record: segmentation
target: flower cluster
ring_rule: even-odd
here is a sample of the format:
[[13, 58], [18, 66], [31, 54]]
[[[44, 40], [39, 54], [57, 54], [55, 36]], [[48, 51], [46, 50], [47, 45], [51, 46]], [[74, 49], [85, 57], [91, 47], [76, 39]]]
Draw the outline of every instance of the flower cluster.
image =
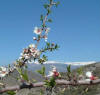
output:
[[30, 44], [28, 47], [28, 48], [23, 49], [23, 53], [22, 51], [21, 56], [19, 59], [25, 59], [29, 60], [39, 58], [40, 56], [40, 51], [37, 49], [36, 49], [34, 44]]
[[[40, 52], [37, 48], [35, 44], [30, 44], [28, 47], [28, 48], [23, 49], [23, 50], [20, 57], [19, 56], [19, 60], [21, 60], [25, 59], [29, 61], [29, 60], [38, 59], [40, 58]], [[35, 27], [34, 30], [33, 30], [36, 35], [38, 35], [38, 38], [34, 37], [33, 36], [33, 40], [36, 40], [37, 42], [42, 38], [46, 39], [44, 40], [47, 41], [48, 37], [47, 38], [48, 33], [50, 30], [50, 28], [46, 28], [45, 30], [45, 34], [43, 36], [42, 33], [43, 29], [39, 28], [40, 27]]]
[[0, 69], [0, 77], [1, 79], [6, 76], [7, 73], [8, 75], [8, 71], [7, 68], [3, 67], [0, 67], [1, 71]]
[[3, 78], [10, 73], [14, 71], [15, 68], [11, 67], [2, 67], [1, 65], [0, 70], [0, 78], [2, 79]]
[[86, 75], [89, 79], [90, 80], [96, 80], [98, 78], [94, 76], [92, 72], [88, 71], [87, 73], [86, 71]]
[[42, 33], [43, 29], [38, 27], [35, 27], [33, 31], [36, 35], [40, 35], [39, 36], [38, 40], [36, 37], [33, 37], [33, 40], [39, 41], [40, 38], [45, 38], [43, 39], [47, 42], [48, 37], [48, 33], [50, 30], [50, 28], [45, 28], [44, 30], [45, 32], [43, 36]]
[[48, 73], [47, 77], [59, 77], [60, 73], [58, 72], [56, 67], [54, 66], [52, 66], [52, 71], [49, 71], [49, 75]]

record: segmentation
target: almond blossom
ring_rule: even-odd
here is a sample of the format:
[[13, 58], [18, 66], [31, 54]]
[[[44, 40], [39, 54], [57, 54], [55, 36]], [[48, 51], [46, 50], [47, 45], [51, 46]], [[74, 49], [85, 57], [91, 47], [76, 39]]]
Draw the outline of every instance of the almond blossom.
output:
[[87, 77], [91, 77], [92, 76], [92, 72], [88, 71], [87, 73], [86, 71], [86, 75]]
[[22, 51], [20, 58], [19, 56], [19, 59], [24, 59], [31, 60], [35, 58], [39, 58], [40, 56], [40, 51], [37, 49], [36, 49], [34, 44], [30, 44], [28, 47], [28, 48], [23, 49], [23, 53]]
[[50, 30], [49, 26], [48, 28], [45, 29], [45, 32], [47, 35]]
[[2, 79], [6, 76], [6, 72], [0, 72], [0, 78]]
[[54, 66], [52, 66], [52, 71], [49, 71], [49, 75], [48, 73], [47, 77], [57, 77], [61, 74], [56, 70], [58, 69]]
[[44, 41], [47, 42], [48, 37], [45, 35], [42, 37], [46, 40]]
[[90, 80], [95, 80], [99, 77], [95, 77], [92, 72], [88, 71], [87, 73], [86, 71], [86, 75], [89, 79]]
[[29, 48], [34, 48], [35, 46], [35, 44], [31, 44], [30, 43]]
[[0, 73], [0, 78], [2, 79], [9, 73], [7, 68], [5, 67], [0, 67], [1, 68]]
[[34, 29], [34, 33], [38, 35], [40, 35], [42, 31], [40, 28], [36, 27]]

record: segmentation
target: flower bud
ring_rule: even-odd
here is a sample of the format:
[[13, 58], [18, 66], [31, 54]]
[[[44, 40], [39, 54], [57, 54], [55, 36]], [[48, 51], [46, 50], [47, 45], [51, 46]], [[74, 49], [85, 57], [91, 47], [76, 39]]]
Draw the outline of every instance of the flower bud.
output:
[[33, 37], [33, 40], [36, 40], [36, 37]]

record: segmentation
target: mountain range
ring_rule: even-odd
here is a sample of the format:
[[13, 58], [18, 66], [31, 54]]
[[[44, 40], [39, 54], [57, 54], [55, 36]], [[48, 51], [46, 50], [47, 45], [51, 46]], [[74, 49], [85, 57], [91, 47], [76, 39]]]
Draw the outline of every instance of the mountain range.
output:
[[83, 66], [96, 63], [95, 61], [83, 62], [62, 62], [52, 61], [48, 61], [43, 64], [45, 65], [38, 64], [40, 63], [34, 64], [28, 64], [28, 69], [32, 71], [35, 71], [41, 69], [42, 66], [45, 66], [46, 67], [46, 71], [48, 74], [48, 70], [49, 72], [52, 68], [52, 66], [56, 66], [56, 68], [57, 68], [59, 72], [66, 72], [66, 67], [69, 65], [71, 65], [71, 69], [75, 69], [81, 66]]

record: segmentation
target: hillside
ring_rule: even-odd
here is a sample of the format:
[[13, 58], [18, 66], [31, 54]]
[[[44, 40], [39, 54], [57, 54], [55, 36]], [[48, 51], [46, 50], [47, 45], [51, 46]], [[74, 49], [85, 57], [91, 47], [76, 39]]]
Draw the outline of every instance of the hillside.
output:
[[[74, 87], [70, 86], [70, 90], [68, 85], [66, 89], [63, 89], [63, 86], [57, 86], [55, 89], [56, 94], [53, 95], [100, 95], [100, 84], [96, 85], [86, 86], [76, 86]], [[16, 79], [18, 75], [18, 74], [15, 70], [11, 75], [7, 77], [3, 80], [0, 80], [0, 82], [4, 82], [6, 85], [10, 85], [11, 86], [15, 84], [20, 84], [20, 82]], [[83, 66], [83, 70], [85, 74], [86, 71], [93, 71], [94, 75], [98, 76], [100, 79], [100, 63], [94, 63], [96, 64], [92, 64], [87, 66]], [[16, 95], [40, 95], [41, 89], [44, 89], [42, 88], [33, 88], [31, 89], [23, 89], [19, 91], [18, 91]], [[38, 81], [43, 81], [43, 78], [39, 75], [33, 72], [29, 71], [29, 73], [28, 71], [29, 77], [31, 80], [34, 79]], [[62, 73], [63, 77], [66, 77], [66, 73]], [[9, 95], [5, 93], [2, 93], [4, 94], [0, 94], [3, 95]], [[73, 70], [73, 73], [77, 72], [75, 71], [77, 70]], [[60, 90], [62, 89], [63, 91]]]
[[[17, 80], [17, 79], [19, 75], [17, 71], [15, 71], [12, 73], [8, 76], [7, 76], [2, 80], [0, 80], [0, 82], [4, 83], [5, 84], [7, 85], [5, 86], [13, 86], [19, 84], [21, 84], [21, 82]], [[41, 94], [40, 93], [40, 88], [33, 88], [31, 89], [23, 89], [19, 91], [18, 91], [16, 95], [31, 95], [30, 93], [32, 93], [32, 95], [37, 95]], [[39, 81], [43, 81], [43, 78], [41, 76], [34, 72], [28, 71], [28, 75], [30, 80], [32, 81], [33, 79]], [[5, 93], [1, 94], [0, 95], [9, 95]]]

